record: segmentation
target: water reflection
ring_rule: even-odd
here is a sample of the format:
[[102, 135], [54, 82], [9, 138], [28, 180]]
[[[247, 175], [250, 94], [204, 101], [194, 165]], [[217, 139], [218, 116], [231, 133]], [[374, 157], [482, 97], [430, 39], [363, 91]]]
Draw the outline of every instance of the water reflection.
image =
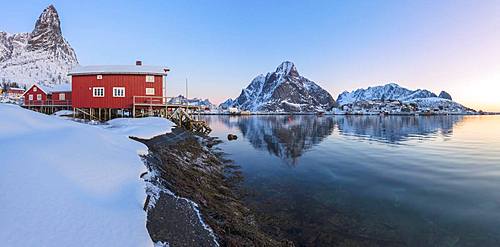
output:
[[[206, 117], [213, 129], [212, 134], [223, 138], [229, 133], [235, 133], [240, 137], [238, 141], [226, 142], [221, 146], [241, 168], [245, 178], [242, 187], [251, 192], [245, 200], [267, 232], [290, 239], [298, 246], [500, 246], [500, 117], [496, 116], [434, 116], [430, 117], [332, 116], [253, 116], [243, 117], [212, 116]], [[276, 160], [293, 160], [296, 165], [292, 170]]]
[[463, 116], [423, 116], [419, 117], [409, 116], [388, 116], [384, 117], [376, 116], [347, 116], [335, 119], [341, 134], [346, 135], [352, 135], [372, 140], [398, 144], [403, 142], [412, 137], [421, 138], [432, 138], [439, 134], [446, 137], [450, 137], [453, 132], [453, 128], [458, 122], [463, 121]]
[[293, 116], [268, 116], [228, 118], [219, 118], [227, 127], [237, 127], [254, 148], [261, 150], [266, 150], [271, 154], [279, 157], [290, 164], [296, 164], [297, 160], [303, 153], [322, 141], [333, 132], [335, 123], [333, 118], [304, 116], [298, 115]]
[[291, 164], [296, 164], [299, 157], [333, 133], [337, 127], [340, 135], [353, 136], [363, 139], [395, 144], [400, 144], [411, 138], [423, 139], [434, 138], [439, 135], [449, 138], [452, 134], [454, 125], [463, 120], [463, 116], [432, 116], [428, 117], [402, 116], [326, 116], [322, 117], [310, 116], [257, 116], [235, 117], [222, 117], [217, 119], [228, 127], [238, 128], [246, 139], [251, 143], [254, 148], [261, 150], [267, 150], [270, 154], [274, 155]]

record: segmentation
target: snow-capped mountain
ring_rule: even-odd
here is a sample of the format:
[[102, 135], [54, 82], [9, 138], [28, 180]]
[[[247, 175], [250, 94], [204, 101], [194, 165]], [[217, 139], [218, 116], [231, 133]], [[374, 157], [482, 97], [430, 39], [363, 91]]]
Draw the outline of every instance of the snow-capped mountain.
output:
[[456, 112], [475, 111], [473, 110], [453, 101], [451, 95], [444, 91], [439, 94], [439, 96], [427, 90], [423, 89], [411, 90], [400, 86], [394, 83], [390, 83], [382, 86], [369, 87], [366, 89], [360, 89], [350, 92], [344, 92], [338, 96], [337, 103], [341, 106], [352, 104], [359, 104], [360, 102], [373, 101], [397, 100], [409, 104], [413, 103], [420, 109], [445, 109], [448, 111]]
[[75, 52], [62, 35], [59, 16], [54, 6], [50, 5], [42, 13], [39, 17], [32, 32], [26, 33], [11, 34], [4, 32], [0, 32], [0, 80], [7, 82], [16, 82], [20, 84], [30, 85], [34, 83], [38, 83], [46, 85], [52, 85], [70, 82], [67, 73], [72, 67], [78, 64], [78, 61]]
[[208, 99], [202, 99], [196, 98], [188, 99], [184, 96], [183, 95], [179, 95], [179, 96], [171, 98], [169, 101], [169, 103], [176, 104], [186, 104], [196, 106], [200, 106], [208, 108], [215, 108], [215, 105], [211, 103]]
[[406, 101], [419, 98], [424, 98], [437, 97], [437, 95], [429, 91], [424, 89], [410, 90], [402, 87], [395, 83], [392, 83], [381, 86], [369, 87], [366, 89], [358, 89], [354, 91], [350, 92], [346, 91], [339, 95], [336, 102], [340, 105], [344, 105], [353, 103], [358, 101], [375, 100], [395, 100]]
[[275, 72], [269, 73], [266, 75], [261, 74], [254, 79], [247, 88], [243, 89], [239, 97], [235, 99], [229, 107], [236, 107], [242, 110], [257, 111], [288, 112], [311, 112], [319, 110], [328, 110], [335, 106], [335, 101], [330, 94], [315, 83], [304, 77], [300, 76], [295, 66], [292, 62], [287, 61], [279, 65]]
[[234, 100], [230, 98], [228, 99], [222, 103], [220, 105], [219, 103], [219, 108], [223, 109], [227, 109], [233, 105], [234, 104]]

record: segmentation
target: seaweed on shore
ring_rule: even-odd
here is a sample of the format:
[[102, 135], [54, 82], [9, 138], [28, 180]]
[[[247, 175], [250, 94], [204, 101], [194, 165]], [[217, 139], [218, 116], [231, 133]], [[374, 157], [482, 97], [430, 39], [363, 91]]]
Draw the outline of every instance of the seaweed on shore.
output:
[[[225, 159], [221, 150], [215, 147], [221, 141], [212, 137], [198, 135], [176, 128], [172, 133], [167, 134], [148, 140], [139, 140], [148, 146], [150, 153], [151, 164], [157, 166], [161, 179], [167, 182], [166, 187], [177, 195], [191, 200], [198, 204], [204, 221], [211, 227], [217, 237], [218, 243], [223, 246], [293, 246], [292, 242], [285, 239], [279, 239], [269, 235], [262, 230], [250, 209], [243, 204], [241, 198], [244, 193], [238, 185], [243, 179], [238, 166], [234, 165], [232, 161]], [[164, 241], [160, 230], [156, 227], [147, 226], [154, 241]], [[148, 226], [150, 221], [155, 221], [148, 218]], [[202, 244], [194, 244], [200, 246], [206, 246]]]

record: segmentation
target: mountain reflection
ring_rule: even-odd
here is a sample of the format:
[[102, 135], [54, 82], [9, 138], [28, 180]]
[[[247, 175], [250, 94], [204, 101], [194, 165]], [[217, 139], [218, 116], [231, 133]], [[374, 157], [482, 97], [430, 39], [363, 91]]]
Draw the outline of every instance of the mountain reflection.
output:
[[453, 128], [455, 124], [463, 120], [463, 116], [452, 115], [448, 116], [424, 116], [420, 117], [406, 116], [387, 116], [383, 117], [375, 116], [348, 116], [336, 118], [336, 122], [339, 129], [340, 134], [362, 137], [367, 139], [389, 143], [400, 143], [407, 140], [411, 137], [424, 138], [432, 138], [439, 132], [444, 136], [451, 136], [453, 132]]
[[291, 164], [295, 164], [297, 158], [301, 156], [306, 151], [315, 145], [319, 143], [333, 132], [335, 123], [332, 118], [298, 115], [290, 116], [279, 115], [281, 116], [256, 116], [232, 118], [222, 122], [230, 127], [238, 127], [245, 138], [251, 143], [254, 148], [262, 150], [266, 150], [271, 154], [276, 156]]
[[463, 116], [432, 116], [428, 117], [400, 116], [320, 116], [301, 115], [287, 116], [281, 115], [279, 116], [255, 116], [233, 117], [221, 117], [217, 119], [228, 127], [239, 129], [243, 135], [256, 149], [265, 150], [291, 164], [295, 164], [299, 157], [333, 133], [336, 127], [340, 135], [351, 136], [386, 143], [399, 144], [411, 138], [423, 139], [436, 137], [437, 133], [448, 137], [452, 135], [454, 125], [463, 120]]

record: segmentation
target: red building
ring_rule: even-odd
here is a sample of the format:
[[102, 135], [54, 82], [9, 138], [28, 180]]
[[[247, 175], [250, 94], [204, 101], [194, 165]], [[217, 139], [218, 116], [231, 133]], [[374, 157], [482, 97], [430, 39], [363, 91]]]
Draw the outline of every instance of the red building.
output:
[[61, 84], [54, 87], [48, 87], [34, 84], [24, 92], [24, 105], [29, 107], [30, 106], [45, 106], [49, 107], [58, 106], [71, 107], [72, 89], [70, 84]]
[[156, 102], [164, 104], [165, 98], [165, 79], [169, 69], [163, 67], [151, 66], [144, 66], [139, 62], [134, 66], [121, 65], [115, 66], [79, 66], [69, 72], [72, 82], [73, 100], [72, 104], [74, 108], [94, 110], [112, 109], [133, 110], [135, 104]]
[[6, 93], [6, 94], [9, 98], [16, 99], [20, 99], [24, 93], [26, 91], [22, 88], [9, 88]]

